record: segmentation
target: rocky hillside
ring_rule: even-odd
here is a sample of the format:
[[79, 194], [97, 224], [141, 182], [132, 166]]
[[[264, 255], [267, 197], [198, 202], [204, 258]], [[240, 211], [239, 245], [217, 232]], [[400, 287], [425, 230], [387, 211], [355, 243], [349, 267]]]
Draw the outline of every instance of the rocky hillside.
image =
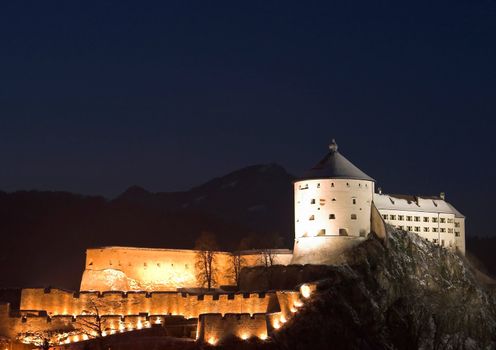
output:
[[348, 253], [346, 265], [327, 268], [320, 281], [318, 290], [306, 305], [275, 338], [276, 347], [286, 349], [309, 349], [309, 341], [312, 349], [489, 349], [496, 347], [496, 300], [493, 288], [480, 282], [475, 269], [462, 257], [429, 243], [414, 234], [390, 229], [389, 237], [385, 243], [376, 238], [371, 238]]

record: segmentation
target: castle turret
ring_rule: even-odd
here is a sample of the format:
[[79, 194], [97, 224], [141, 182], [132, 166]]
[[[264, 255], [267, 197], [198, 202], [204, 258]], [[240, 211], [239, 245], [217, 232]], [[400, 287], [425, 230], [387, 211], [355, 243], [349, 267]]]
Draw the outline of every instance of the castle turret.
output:
[[294, 254], [292, 264], [325, 264], [335, 262], [335, 258], [345, 250], [363, 240], [370, 231], [371, 209], [374, 190], [374, 180], [359, 169], [338, 152], [338, 147], [334, 139], [329, 147], [329, 153], [319, 162], [299, 179], [294, 182], [295, 234]]

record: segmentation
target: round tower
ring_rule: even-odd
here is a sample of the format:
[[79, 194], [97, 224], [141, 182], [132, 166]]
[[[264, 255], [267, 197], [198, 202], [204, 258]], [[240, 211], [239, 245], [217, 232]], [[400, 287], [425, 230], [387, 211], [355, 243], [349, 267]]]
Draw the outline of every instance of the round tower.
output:
[[371, 211], [375, 181], [359, 169], [338, 152], [338, 146], [333, 139], [328, 154], [319, 162], [299, 179], [294, 182], [295, 234], [294, 250], [292, 264], [334, 264], [341, 253], [363, 240], [370, 231]]

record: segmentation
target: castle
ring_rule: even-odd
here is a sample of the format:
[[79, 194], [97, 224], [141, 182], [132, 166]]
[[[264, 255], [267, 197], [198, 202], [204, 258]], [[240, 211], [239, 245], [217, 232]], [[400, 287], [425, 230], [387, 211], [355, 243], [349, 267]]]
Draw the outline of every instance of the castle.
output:
[[[225, 273], [219, 274], [215, 291], [207, 293], [196, 290], [200, 285], [195, 268], [196, 250], [186, 250], [121, 247], [102, 247], [87, 250], [85, 267], [79, 292], [73, 292], [56, 289], [25, 288], [21, 291], [19, 310], [13, 311], [9, 304], [0, 304], [0, 336], [30, 342], [18, 335], [31, 332], [51, 330], [64, 331], [64, 336], [60, 338], [60, 347], [70, 348], [92, 336], [80, 331], [81, 321], [100, 319], [107, 325], [102, 335], [109, 335], [173, 322], [178, 317], [189, 320], [191, 327], [191, 337], [214, 344], [231, 335], [244, 339], [254, 337], [265, 339], [278, 330], [303, 304], [316, 286], [311, 283], [306, 283], [291, 290], [273, 290], [254, 293], [235, 292], [225, 286], [234, 285], [232, 277]], [[343, 252], [365, 240], [370, 232], [385, 234], [385, 223], [412, 232], [447, 249], [465, 251], [464, 216], [445, 200], [444, 194], [438, 197], [426, 197], [386, 194], [375, 190], [375, 180], [356, 167], [339, 152], [337, 144], [333, 140], [325, 157], [294, 183], [295, 238], [293, 251], [282, 249], [272, 250], [272, 264], [301, 266], [307, 264], [322, 265], [339, 263]], [[260, 265], [260, 251], [241, 251], [245, 268]], [[216, 252], [216, 263], [219, 270], [226, 271], [233, 254], [226, 252]], [[98, 305], [98, 313], [90, 312]]]

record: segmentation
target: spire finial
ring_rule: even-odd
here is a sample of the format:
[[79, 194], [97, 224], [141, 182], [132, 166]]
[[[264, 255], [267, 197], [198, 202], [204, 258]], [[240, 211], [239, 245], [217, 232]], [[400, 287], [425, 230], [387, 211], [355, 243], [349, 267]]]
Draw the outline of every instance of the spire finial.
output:
[[333, 152], [337, 152], [338, 148], [338, 146], [335, 140], [336, 139], [332, 139], [332, 141], [330, 145], [329, 144], [329, 149]]

